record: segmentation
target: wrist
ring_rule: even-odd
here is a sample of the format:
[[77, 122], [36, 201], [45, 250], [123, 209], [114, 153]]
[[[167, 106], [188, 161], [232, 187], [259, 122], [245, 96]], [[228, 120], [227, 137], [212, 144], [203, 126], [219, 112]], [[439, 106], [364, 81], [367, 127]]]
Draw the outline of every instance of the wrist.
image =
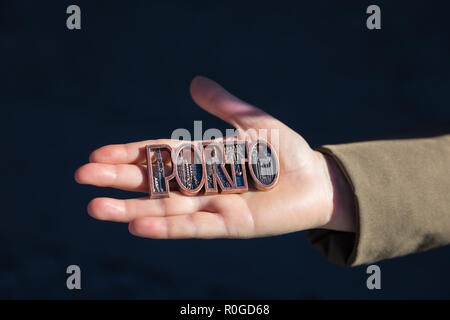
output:
[[331, 210], [328, 214], [328, 220], [321, 228], [341, 231], [354, 232], [356, 231], [356, 210], [353, 191], [350, 184], [341, 168], [339, 166], [337, 162], [330, 156], [319, 152], [322, 156], [324, 162], [326, 178], [328, 186], [331, 191], [331, 197], [327, 197], [330, 202], [330, 206]]

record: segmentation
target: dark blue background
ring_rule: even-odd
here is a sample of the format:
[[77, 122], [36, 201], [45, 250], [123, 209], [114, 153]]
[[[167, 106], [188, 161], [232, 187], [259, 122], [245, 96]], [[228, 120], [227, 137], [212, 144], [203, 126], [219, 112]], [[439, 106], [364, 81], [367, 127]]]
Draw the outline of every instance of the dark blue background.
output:
[[[236, 95], [268, 111], [302, 134], [313, 146], [377, 137], [423, 124], [433, 124], [450, 120], [450, 93], [448, 1], [273, 1], [269, 2], [191, 1], [11, 1], [0, 1], [0, 95], [2, 142], [1, 147], [0, 298], [368, 298], [450, 298], [450, 247], [443, 248], [416, 255], [380, 262], [382, 273], [382, 291], [367, 291], [365, 267], [343, 268], [330, 264], [307, 243], [303, 232], [271, 238], [248, 240], [196, 240], [166, 241], [135, 238], [128, 233], [126, 225], [96, 221], [86, 214], [86, 203], [95, 196], [129, 197], [130, 193], [77, 185], [72, 178], [75, 169], [87, 161], [90, 151], [102, 145], [170, 136], [172, 130], [179, 127], [192, 128], [194, 120], [203, 120], [204, 128], [228, 126], [194, 106], [189, 96], [188, 83], [198, 73], [218, 81]], [[66, 27], [66, 6], [77, 3], [82, 9], [82, 31], [69, 31]], [[66, 290], [66, 266], [77, 263], [82, 269], [82, 291]], [[382, 30], [370, 31], [366, 28], [366, 7], [377, 3], [382, 9]]]

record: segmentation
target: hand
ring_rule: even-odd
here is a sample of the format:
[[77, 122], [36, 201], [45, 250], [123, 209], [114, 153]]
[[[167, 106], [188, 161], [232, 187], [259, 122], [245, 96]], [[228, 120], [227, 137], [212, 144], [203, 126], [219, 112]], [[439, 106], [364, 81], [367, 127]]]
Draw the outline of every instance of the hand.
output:
[[[232, 95], [212, 80], [202, 77], [195, 77], [191, 84], [190, 91], [195, 102], [205, 110], [231, 124], [243, 135], [250, 129], [279, 129], [278, 155], [280, 164], [280, 174], [278, 184], [271, 191], [251, 191], [241, 194], [221, 194], [189, 197], [173, 191], [169, 198], [151, 200], [147, 197], [123, 200], [108, 198], [95, 198], [88, 204], [88, 213], [96, 219], [129, 223], [129, 231], [136, 236], [152, 238], [246, 238], [276, 235], [313, 228], [325, 228], [344, 231], [355, 231], [355, 222], [352, 193], [342, 173], [333, 160], [329, 159], [320, 152], [312, 150], [302, 137], [282, 123], [261, 110], [242, 101]], [[119, 145], [108, 145], [95, 150], [90, 156], [90, 162], [76, 170], [75, 178], [78, 183], [141, 192], [148, 192], [145, 159], [145, 145], [152, 143], [163, 143], [176, 146], [180, 141], [159, 139]]]

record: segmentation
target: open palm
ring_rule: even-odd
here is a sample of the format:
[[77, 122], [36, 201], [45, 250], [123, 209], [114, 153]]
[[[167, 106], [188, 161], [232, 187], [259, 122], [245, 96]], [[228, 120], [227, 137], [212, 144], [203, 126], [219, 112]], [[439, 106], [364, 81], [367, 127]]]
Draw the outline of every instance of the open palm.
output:
[[[277, 145], [280, 169], [279, 181], [271, 191], [251, 191], [240, 194], [219, 194], [203, 196], [187, 196], [172, 191], [169, 198], [153, 199], [146, 197], [126, 200], [107, 198], [95, 198], [88, 204], [88, 213], [95, 218], [118, 222], [128, 222], [130, 232], [137, 236], [152, 238], [244, 238], [274, 235], [312, 228], [328, 228], [349, 231], [353, 230], [355, 224], [344, 209], [350, 202], [339, 195], [344, 187], [342, 175], [332, 162], [319, 152], [312, 150], [303, 138], [284, 124], [261, 110], [242, 101], [232, 95], [212, 80], [202, 77], [195, 77], [191, 84], [191, 94], [195, 102], [205, 110], [233, 125], [242, 134], [260, 129], [277, 129], [279, 134]], [[102, 147], [92, 152], [89, 163], [79, 168], [75, 174], [76, 181], [80, 183], [140, 192], [148, 192], [148, 186], [145, 160], [145, 145], [162, 143], [177, 146], [181, 141], [165, 139], [158, 139], [119, 145], [110, 145]]]

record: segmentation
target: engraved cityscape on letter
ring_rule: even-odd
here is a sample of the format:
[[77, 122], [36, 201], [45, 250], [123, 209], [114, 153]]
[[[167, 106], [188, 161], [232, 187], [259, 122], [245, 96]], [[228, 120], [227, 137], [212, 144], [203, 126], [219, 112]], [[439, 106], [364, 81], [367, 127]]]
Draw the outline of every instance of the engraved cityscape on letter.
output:
[[[168, 172], [173, 166], [171, 158], [171, 154], [172, 150], [170, 146], [166, 145], [147, 145], [146, 148], [147, 170], [148, 181], [150, 198], [163, 198], [169, 196], [169, 180], [173, 178], [173, 172], [168, 175]], [[163, 154], [165, 153], [166, 157], [170, 163], [165, 164]]]
[[153, 184], [153, 191], [159, 193], [167, 191], [166, 188], [164, 181], [164, 164], [162, 159], [161, 150], [162, 149], [157, 149], [156, 151], [157, 155], [156, 162], [151, 164], [154, 165], [153, 171], [154, 173], [153, 179], [154, 183]]
[[276, 158], [275, 154], [270, 146], [265, 142], [260, 140], [256, 143], [252, 144], [250, 148], [250, 159], [249, 170], [254, 179], [255, 184], [256, 188], [262, 190], [266, 190], [271, 188], [277, 181], [278, 176], [279, 172], [278, 167], [278, 162]]
[[202, 186], [203, 182], [203, 176], [202, 163], [201, 158], [193, 145], [189, 144], [184, 144], [179, 147], [175, 153], [176, 161], [176, 179], [180, 188], [181, 192], [189, 194], [193, 193], [193, 194], [197, 193]]

